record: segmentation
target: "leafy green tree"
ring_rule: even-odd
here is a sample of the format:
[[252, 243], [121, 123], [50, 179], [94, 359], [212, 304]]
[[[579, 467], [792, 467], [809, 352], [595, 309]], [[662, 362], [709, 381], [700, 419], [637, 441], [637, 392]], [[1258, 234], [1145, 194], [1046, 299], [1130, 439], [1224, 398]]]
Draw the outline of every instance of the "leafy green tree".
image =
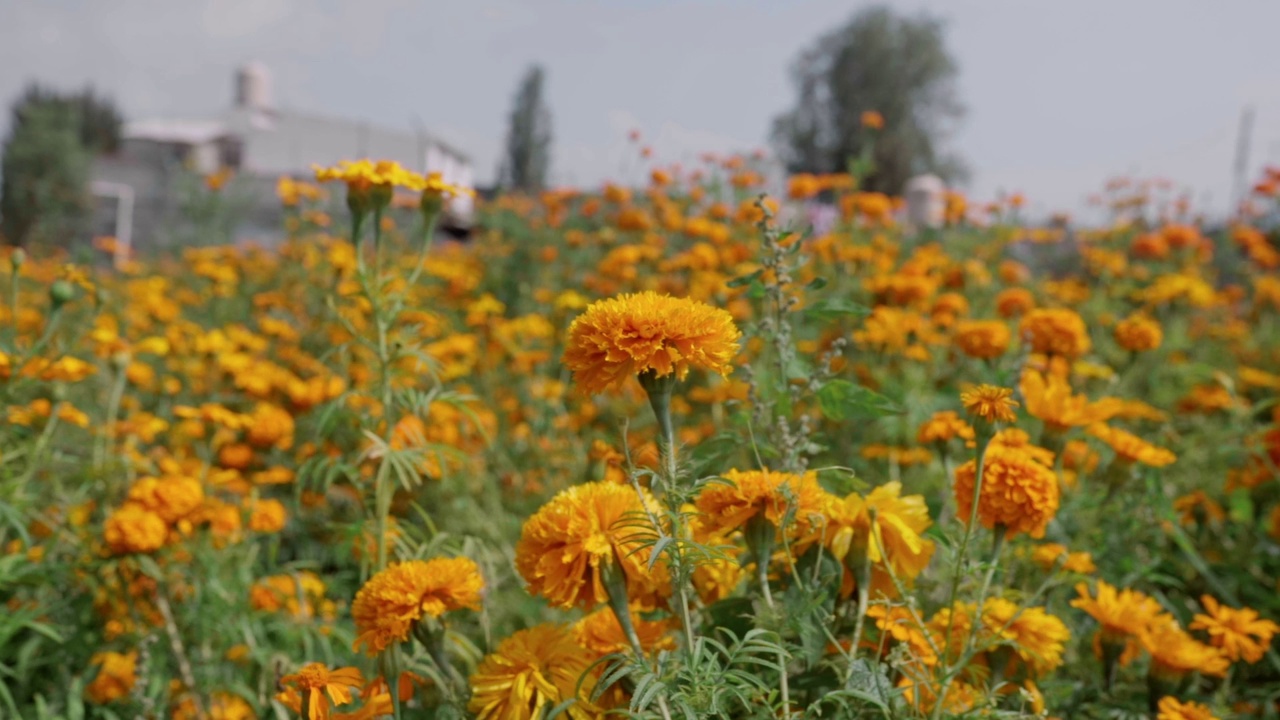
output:
[[524, 191], [534, 191], [545, 187], [550, 164], [551, 140], [551, 115], [544, 98], [545, 73], [541, 67], [536, 65], [529, 68], [521, 81], [515, 97], [514, 106], [510, 116], [505, 155], [499, 175], [501, 184], [506, 188]]
[[3, 184], [0, 188], [0, 233], [8, 243], [19, 245], [35, 243], [65, 244], [84, 231], [92, 205], [88, 189], [91, 162], [95, 154], [113, 151], [120, 141], [121, 117], [111, 101], [98, 96], [91, 88], [75, 94], [62, 94], [31, 84], [13, 107], [10, 133], [4, 142], [0, 164]]
[[[957, 66], [945, 47], [943, 22], [927, 16], [911, 18], [899, 16], [886, 7], [876, 6], [859, 12], [844, 26], [822, 36], [799, 57], [791, 72], [799, 95], [795, 108], [774, 120], [773, 141], [791, 172], [843, 172], [851, 158], [861, 157], [868, 143], [874, 143], [874, 171], [864, 180], [863, 188], [898, 194], [912, 175], [930, 171], [952, 181], [964, 175], [964, 167], [956, 158], [942, 154], [938, 142], [964, 113], [955, 93]], [[884, 127], [875, 132], [863, 126], [863, 112], [880, 112]]]

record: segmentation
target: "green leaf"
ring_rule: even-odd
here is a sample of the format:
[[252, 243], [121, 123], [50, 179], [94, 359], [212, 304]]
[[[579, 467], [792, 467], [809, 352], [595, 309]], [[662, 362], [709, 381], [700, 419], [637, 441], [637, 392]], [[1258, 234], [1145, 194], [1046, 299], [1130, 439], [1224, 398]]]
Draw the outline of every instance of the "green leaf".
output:
[[825, 278], [820, 276], [815, 278], [805, 285], [805, 288], [813, 290], [820, 289], [824, 287], [828, 284], [828, 280]]
[[806, 315], [822, 320], [829, 320], [844, 317], [864, 317], [870, 315], [871, 309], [845, 298], [825, 298], [812, 303], [805, 307], [803, 311]]
[[843, 379], [836, 379], [826, 383], [817, 393], [819, 404], [823, 415], [829, 419], [838, 422], [853, 419], [875, 419], [903, 411], [891, 400], [867, 388]]
[[762, 275], [764, 271], [763, 268], [761, 268], [752, 273], [735, 278], [727, 282], [726, 284], [728, 288], [736, 288], [745, 286], [751, 283]]

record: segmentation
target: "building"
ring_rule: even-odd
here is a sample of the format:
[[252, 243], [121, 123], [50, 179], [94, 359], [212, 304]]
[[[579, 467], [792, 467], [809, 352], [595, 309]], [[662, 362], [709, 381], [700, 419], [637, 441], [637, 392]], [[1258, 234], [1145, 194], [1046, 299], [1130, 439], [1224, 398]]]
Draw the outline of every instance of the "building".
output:
[[[250, 187], [250, 199], [232, 233], [236, 239], [251, 239], [268, 244], [280, 238], [280, 209], [273, 188], [279, 176], [311, 177], [313, 164], [329, 165], [345, 159], [368, 157], [393, 160], [420, 172], [440, 172], [448, 183], [473, 187], [473, 169], [470, 159], [458, 149], [425, 132], [399, 131], [348, 119], [326, 117], [275, 107], [271, 99], [271, 75], [261, 63], [250, 63], [235, 71], [233, 105], [219, 117], [198, 119], [148, 119], [126, 123], [120, 150], [95, 162], [92, 191], [101, 199], [98, 223], [103, 232], [115, 234], [123, 247], [152, 247], [185, 242], [198, 228], [182, 227], [192, 221], [189, 209], [182, 207], [182, 180], [230, 169], [239, 185]], [[469, 228], [473, 209], [470, 197], [452, 199], [445, 223], [456, 228]]]

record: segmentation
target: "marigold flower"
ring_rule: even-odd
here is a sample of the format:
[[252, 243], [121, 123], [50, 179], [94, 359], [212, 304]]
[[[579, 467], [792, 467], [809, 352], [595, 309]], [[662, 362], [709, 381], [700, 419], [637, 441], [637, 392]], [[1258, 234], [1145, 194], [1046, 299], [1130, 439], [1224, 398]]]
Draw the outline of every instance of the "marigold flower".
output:
[[934, 542], [922, 536], [932, 523], [924, 497], [920, 495], [902, 496], [902, 484], [896, 480], [875, 488], [864, 497], [855, 493], [841, 499], [833, 498], [829, 504], [828, 534], [832, 554], [845, 561], [851, 552], [870, 561], [874, 565], [886, 565], [902, 580], [912, 580], [923, 571], [930, 561], [934, 551]]
[[1011, 318], [1023, 315], [1035, 307], [1036, 303], [1034, 297], [1030, 291], [1024, 288], [1007, 288], [996, 295], [996, 311], [1002, 318]]
[[591, 609], [609, 600], [605, 573], [616, 565], [625, 578], [629, 600], [650, 608], [667, 590], [668, 576], [665, 564], [659, 561], [650, 570], [647, 551], [642, 550], [643, 540], [636, 529], [627, 525], [637, 522], [645, 509], [633, 487], [605, 482], [596, 482], [571, 487], [559, 493], [527, 520], [516, 548], [515, 564], [532, 594], [541, 595], [557, 607]]
[[1020, 404], [1012, 399], [1012, 389], [983, 384], [961, 392], [961, 401], [967, 412], [988, 422], [1012, 422], [1017, 419], [1014, 410]]
[[[1059, 506], [1059, 482], [1052, 469], [1037, 461], [1033, 455], [1021, 449], [991, 443], [984, 454], [982, 482], [978, 499], [977, 517], [986, 529], [1002, 528], [1008, 538], [1023, 531], [1036, 538], [1042, 537], [1048, 524], [1054, 518]], [[976, 475], [976, 460], [971, 460], [955, 470], [954, 493], [959, 516], [967, 521], [972, 513]]]
[[1196, 672], [1205, 675], [1220, 677], [1225, 676], [1230, 662], [1218, 648], [1199, 642], [1183, 630], [1173, 618], [1169, 617], [1155, 623], [1139, 636], [1139, 641], [1151, 656], [1152, 662], [1151, 673], [1160, 679], [1180, 680], [1189, 673]]
[[163, 519], [155, 513], [134, 503], [126, 503], [112, 513], [104, 522], [104, 539], [113, 554], [142, 553], [152, 552], [164, 546], [168, 535], [168, 529]]
[[1114, 336], [1118, 344], [1125, 349], [1134, 352], [1139, 352], [1157, 349], [1162, 343], [1163, 333], [1159, 323], [1145, 316], [1135, 315], [1118, 322], [1114, 329]]
[[1121, 429], [1108, 426], [1104, 424], [1095, 424], [1089, 428], [1089, 433], [1103, 441], [1112, 448], [1118, 458], [1127, 463], [1140, 463], [1154, 467], [1164, 467], [1176, 461], [1177, 456], [1169, 450], [1153, 445], [1133, 434]]
[[1248, 663], [1258, 663], [1270, 646], [1272, 638], [1280, 632], [1280, 625], [1260, 617], [1257, 611], [1247, 607], [1238, 609], [1222, 605], [1213, 597], [1205, 595], [1201, 599], [1207, 614], [1196, 614], [1189, 629], [1205, 631], [1210, 637], [1210, 643], [1221, 651], [1232, 662], [1243, 660]]
[[160, 478], [146, 477], [138, 479], [129, 490], [129, 501], [156, 514], [167, 523], [172, 524], [189, 517], [202, 506], [204, 498], [204, 492], [199, 480], [190, 477], [172, 475]]
[[1158, 701], [1156, 720], [1219, 720], [1207, 706], [1193, 701], [1183, 702], [1172, 696], [1165, 696]]
[[[631, 647], [616, 614], [609, 608], [600, 608], [573, 624], [571, 629], [574, 639], [579, 645], [601, 657], [609, 654], [631, 652]], [[662, 649], [674, 650], [676, 645], [675, 639], [671, 634], [671, 623], [663, 620], [644, 620], [632, 613], [632, 624], [643, 650], [650, 653]]]
[[1021, 335], [1025, 338], [1035, 352], [1072, 358], [1080, 357], [1091, 349], [1091, 341], [1085, 321], [1075, 312], [1068, 309], [1052, 308], [1030, 310], [1022, 319], [1019, 326]]
[[1055, 543], [1046, 543], [1036, 547], [1032, 557], [1033, 561], [1043, 569], [1047, 571], [1052, 569], [1062, 560], [1061, 569], [1071, 573], [1090, 574], [1096, 571], [1096, 567], [1089, 552], [1069, 552], [1065, 546]]
[[920, 425], [917, 435], [917, 442], [923, 445], [927, 445], [935, 443], [945, 443], [956, 437], [968, 441], [974, 440], [975, 436], [973, 427], [966, 422], [954, 411], [941, 411], [936, 413], [929, 419]]
[[254, 409], [246, 436], [247, 441], [255, 447], [262, 449], [275, 447], [281, 450], [287, 450], [292, 446], [295, 426], [293, 416], [286, 410], [270, 403], [258, 403]]
[[669, 297], [652, 292], [623, 295], [594, 303], [570, 325], [563, 363], [574, 373], [574, 379], [583, 391], [592, 394], [619, 387], [631, 376], [647, 373], [659, 378], [673, 375], [682, 381], [692, 367], [727, 375], [737, 351], [741, 334], [728, 312], [691, 299]]
[[1006, 323], [996, 320], [973, 320], [957, 323], [954, 339], [954, 343], [964, 354], [974, 358], [987, 359], [998, 357], [1006, 352], [1011, 339], [1011, 333]]
[[[1100, 629], [1095, 639], [1100, 654], [1102, 645], [1115, 646], [1132, 646], [1131, 640], [1144, 634], [1153, 625], [1172, 619], [1156, 600], [1139, 591], [1128, 589], [1119, 590], [1105, 581], [1097, 580], [1096, 595], [1092, 595], [1087, 583], [1079, 583], [1076, 588], [1079, 597], [1070, 602], [1071, 606], [1083, 610], [1099, 623]], [[1126, 651], [1120, 658], [1121, 664], [1126, 664], [1137, 656], [1136, 652]]]
[[1070, 638], [1070, 632], [1064, 622], [1041, 607], [1029, 607], [1021, 608], [1016, 604], [1002, 598], [989, 598], [984, 605], [982, 620], [985, 631], [1002, 643], [1010, 643], [1015, 649], [1018, 663], [1034, 677], [1043, 676], [1062, 665], [1065, 644]]
[[250, 518], [249, 523], [250, 529], [257, 532], [268, 533], [278, 532], [283, 529], [287, 521], [287, 512], [283, 503], [274, 499], [259, 499], [249, 503]]
[[494, 652], [484, 658], [470, 678], [472, 693], [467, 709], [479, 720], [530, 720], [541, 717], [544, 711], [571, 699], [577, 700], [564, 711], [572, 720], [595, 720], [603, 711], [589, 701], [596, 679], [587, 672], [596, 658], [592, 653], [578, 644], [565, 626], [554, 624], [542, 624], [516, 633], [502, 641]]
[[446, 612], [465, 608], [479, 610], [484, 582], [477, 564], [468, 557], [408, 561], [392, 565], [372, 576], [356, 594], [351, 610], [358, 634], [353, 647], [358, 650], [362, 647], [372, 656], [392, 644], [406, 640], [412, 631], [412, 625], [424, 617], [438, 618]]
[[861, 113], [860, 120], [862, 126], [868, 128], [878, 130], [883, 128], [885, 122], [881, 113], [874, 110], [866, 110]]
[[715, 482], [705, 485], [695, 502], [702, 520], [710, 532], [725, 534], [744, 528], [751, 519], [758, 516], [764, 518], [781, 531], [784, 520], [789, 512], [794, 511], [795, 526], [784, 529], [793, 537], [806, 534], [814, 525], [814, 518], [820, 518], [825, 508], [826, 494], [817, 481], [816, 473], [810, 472], [801, 475], [767, 470], [755, 471], [730, 470], [722, 474], [727, 483]]
[[1046, 375], [1037, 370], [1028, 368], [1022, 375], [1020, 386], [1027, 412], [1045, 423], [1045, 427], [1052, 432], [1062, 433], [1074, 427], [1082, 427], [1110, 419], [1118, 409], [1118, 403], [1112, 399], [1104, 399], [1097, 402], [1090, 402], [1087, 396], [1073, 394], [1067, 379], [1055, 374]]
[[[330, 670], [323, 663], [309, 663], [297, 672], [283, 677], [280, 682], [286, 688], [275, 697], [296, 712], [304, 713], [306, 717], [316, 720], [329, 720], [333, 706], [350, 704], [353, 700], [352, 689], [362, 687], [364, 680], [359, 670], [353, 667], [348, 667]], [[308, 705], [306, 711], [301, 710], [304, 702]]]
[[[210, 720], [254, 720], [257, 716], [251, 705], [241, 697], [227, 692], [214, 692], [209, 698], [207, 713], [203, 716]], [[201, 717], [195, 698], [190, 695], [186, 695], [172, 709], [171, 720], [196, 720]], [[338, 720], [339, 715], [334, 715], [334, 720]]]
[[98, 667], [98, 671], [94, 679], [85, 688], [85, 696], [94, 704], [106, 704], [127, 696], [132, 690], [137, 680], [136, 671], [137, 651], [122, 653], [108, 651], [93, 654], [90, 663]]

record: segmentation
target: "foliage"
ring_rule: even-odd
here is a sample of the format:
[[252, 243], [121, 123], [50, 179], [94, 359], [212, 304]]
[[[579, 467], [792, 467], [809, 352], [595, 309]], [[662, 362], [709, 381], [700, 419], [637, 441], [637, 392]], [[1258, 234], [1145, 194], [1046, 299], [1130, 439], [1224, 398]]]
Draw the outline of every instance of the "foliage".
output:
[[545, 187], [551, 159], [551, 115], [544, 96], [545, 72], [541, 66], [534, 65], [529, 68], [521, 80], [515, 98], [509, 120], [504, 159], [499, 174], [502, 187], [518, 191], [535, 191]]

